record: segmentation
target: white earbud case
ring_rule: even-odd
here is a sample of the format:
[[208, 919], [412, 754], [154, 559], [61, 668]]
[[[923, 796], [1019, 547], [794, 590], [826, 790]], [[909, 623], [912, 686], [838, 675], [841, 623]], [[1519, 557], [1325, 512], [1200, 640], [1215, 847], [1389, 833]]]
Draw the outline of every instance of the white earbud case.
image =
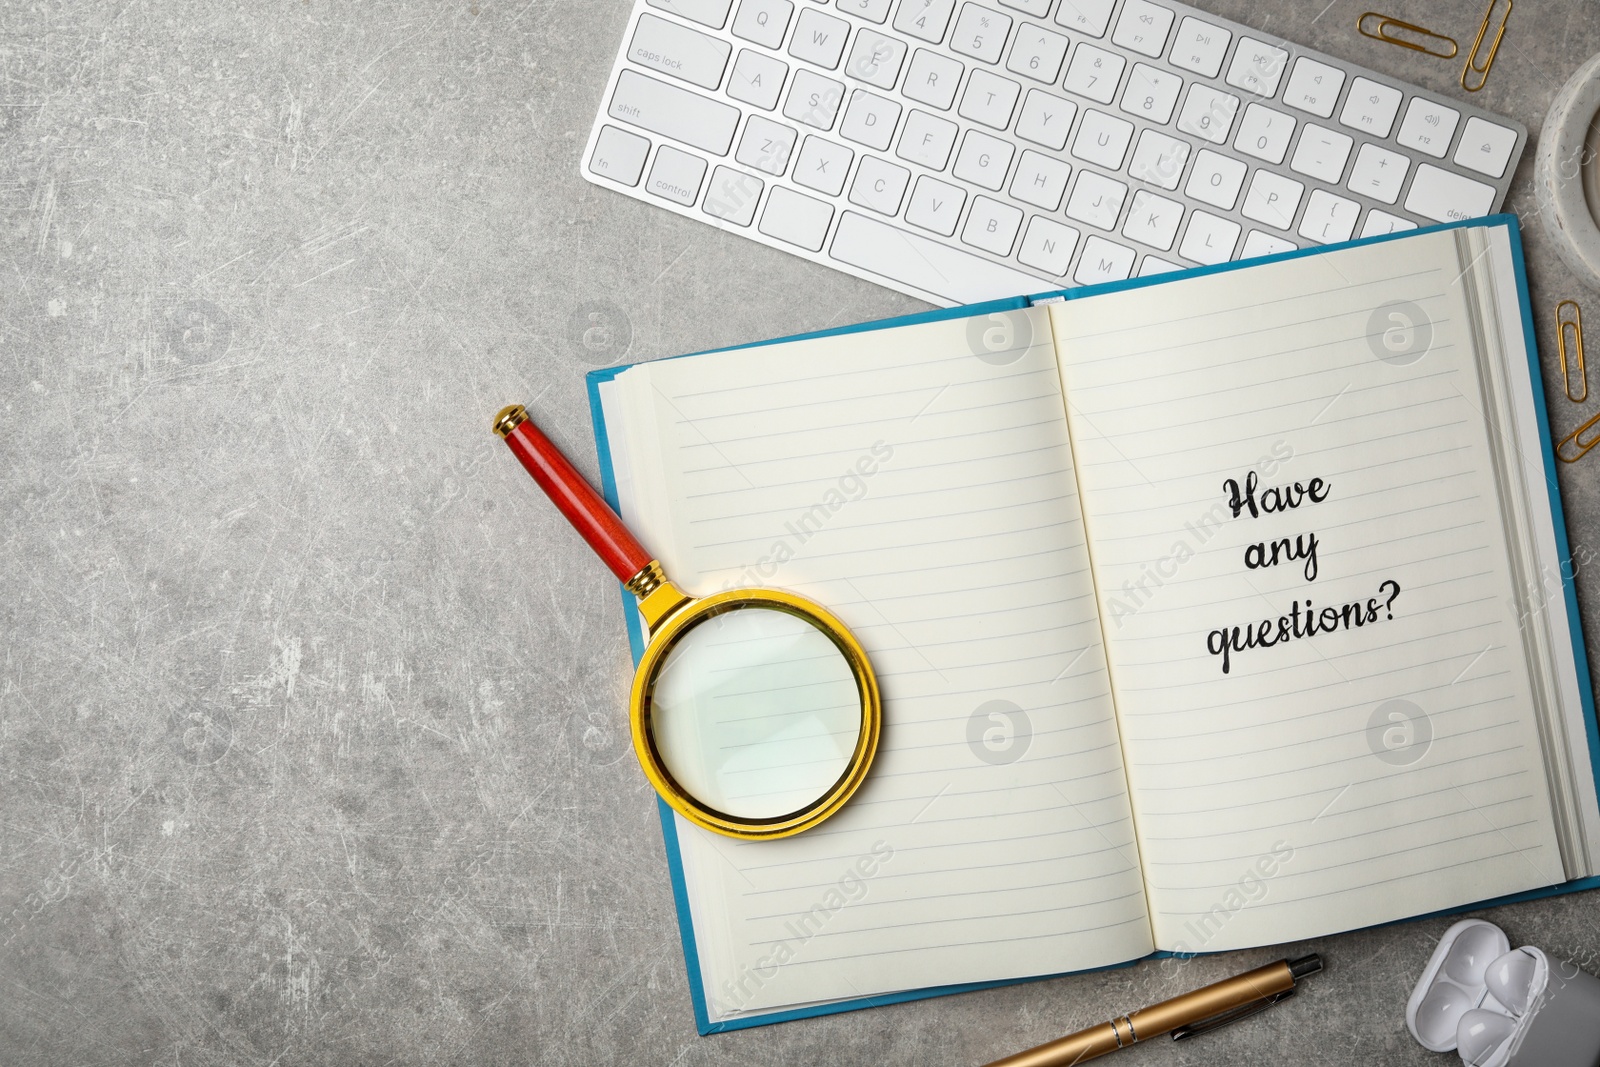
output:
[[1571, 964], [1552, 961], [1542, 950], [1528, 945], [1514, 950], [1502, 929], [1483, 920], [1469, 919], [1454, 924], [1441, 939], [1407, 1003], [1406, 1018], [1409, 1031], [1424, 1047], [1437, 1052], [1457, 1051], [1468, 1067], [1600, 1067], [1600, 981]]

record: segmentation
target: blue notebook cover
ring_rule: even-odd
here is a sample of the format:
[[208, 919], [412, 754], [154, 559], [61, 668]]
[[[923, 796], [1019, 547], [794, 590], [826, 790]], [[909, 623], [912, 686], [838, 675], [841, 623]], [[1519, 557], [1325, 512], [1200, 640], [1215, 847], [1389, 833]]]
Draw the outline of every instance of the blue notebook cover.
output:
[[[1560, 573], [1585, 720], [1592, 768], [1600, 784], [1600, 734], [1581, 627], [1570, 550], [1556, 475], [1554, 448], [1542, 384], [1520, 229], [1516, 215], [1504, 214], [1190, 270], [945, 309], [801, 334], [714, 351], [727, 351], [1019, 309], [1054, 299], [1076, 300], [1101, 293], [1156, 286], [1181, 278], [1229, 271], [1329, 252], [1357, 245], [1379, 244], [1427, 233], [1471, 227], [1504, 227], [1510, 242], [1541, 441], [1542, 456], [1558, 554], [1563, 563]], [[779, 1010], [722, 1022], [710, 1020], [692, 923], [676, 825], [671, 808], [657, 800], [698, 1032], [704, 1035], [853, 1010], [1083, 972], [924, 988], [787, 1010]], [[588, 372], [587, 384], [602, 481], [602, 494], [615, 510], [620, 507], [600, 387], [630, 366], [622, 365]], [[1432, 918], [1600, 887], [1600, 877], [1589, 877], [1401, 921]], [[646, 641], [632, 593], [619, 584], [632, 654], [637, 663]], [[1173, 953], [1157, 951], [1144, 959], [1169, 958]], [[704, 352], [669, 358], [691, 358]], [[1117, 966], [1133, 966], [1137, 959]]]

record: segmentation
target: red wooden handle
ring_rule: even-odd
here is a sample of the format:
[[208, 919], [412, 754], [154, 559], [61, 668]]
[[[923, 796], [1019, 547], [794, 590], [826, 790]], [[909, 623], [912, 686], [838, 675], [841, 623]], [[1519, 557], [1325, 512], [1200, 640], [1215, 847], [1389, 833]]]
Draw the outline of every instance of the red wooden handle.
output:
[[510, 422], [512, 428], [501, 434], [513, 453], [551, 500], [618, 578], [624, 582], [641, 572], [653, 558], [631, 534], [618, 516], [558, 449], [528, 418], [519, 407], [503, 412], [495, 424], [498, 433]]

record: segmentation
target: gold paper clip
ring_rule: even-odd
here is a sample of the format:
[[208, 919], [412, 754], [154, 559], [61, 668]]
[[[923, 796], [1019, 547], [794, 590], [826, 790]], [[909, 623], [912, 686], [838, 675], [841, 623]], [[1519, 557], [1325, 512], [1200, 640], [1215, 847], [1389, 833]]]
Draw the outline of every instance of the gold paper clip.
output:
[[1494, 37], [1485, 56], [1479, 62], [1479, 51], [1490, 28], [1498, 0], [1491, 0], [1459, 81], [1463, 89], [1469, 92], [1479, 92], [1486, 83], [1512, 10], [1512, 0], [1505, 0], [1505, 9]]
[[[1600, 444], [1600, 432], [1586, 441], [1582, 440], [1583, 435], [1600, 424], [1600, 414], [1599, 412], [1576, 430], [1558, 443], [1555, 450], [1558, 458], [1567, 463], [1575, 463], [1585, 454], [1597, 444]], [[1567, 447], [1570, 443], [1574, 451], [1572, 455], [1567, 455]]]
[[[1563, 300], [1556, 308], [1558, 332], [1558, 349], [1566, 394], [1572, 402], [1581, 403], [1586, 400], [1588, 391], [1581, 310], [1578, 304], [1571, 300]], [[1575, 394], [1569, 367], [1569, 350], [1574, 354], [1580, 391]], [[1571, 316], [1563, 314], [1566, 308], [1571, 308]], [[1569, 331], [1573, 339], [1570, 349], [1568, 339]]]
[[[1458, 45], [1454, 39], [1433, 32], [1422, 27], [1374, 12], [1366, 12], [1358, 17], [1356, 27], [1359, 33], [1370, 38], [1394, 44], [1433, 56], [1446, 59], [1454, 58], [1458, 52]], [[1403, 31], [1422, 38], [1421, 42], [1390, 34], [1390, 29]], [[1434, 42], [1448, 43], [1449, 51], [1438, 50], [1439, 46], [1430, 46]], [[1369, 19], [1379, 20], [1375, 30], [1368, 30], [1367, 23]]]

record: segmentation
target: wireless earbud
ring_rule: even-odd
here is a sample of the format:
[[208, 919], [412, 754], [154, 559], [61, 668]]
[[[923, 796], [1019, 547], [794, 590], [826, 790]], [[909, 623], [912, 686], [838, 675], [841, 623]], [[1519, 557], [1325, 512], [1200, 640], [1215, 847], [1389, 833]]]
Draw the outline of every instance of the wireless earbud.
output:
[[1487, 1063], [1496, 1050], [1513, 1034], [1516, 1028], [1515, 1020], [1505, 1015], [1486, 1009], [1479, 1008], [1467, 1011], [1462, 1017], [1457, 1032], [1457, 1046], [1462, 1059], [1470, 1067], [1475, 1067]]
[[1515, 949], [1499, 957], [1489, 965], [1485, 979], [1488, 991], [1496, 1000], [1519, 1016], [1526, 1013], [1531, 1000], [1539, 965], [1533, 956], [1520, 949]]

